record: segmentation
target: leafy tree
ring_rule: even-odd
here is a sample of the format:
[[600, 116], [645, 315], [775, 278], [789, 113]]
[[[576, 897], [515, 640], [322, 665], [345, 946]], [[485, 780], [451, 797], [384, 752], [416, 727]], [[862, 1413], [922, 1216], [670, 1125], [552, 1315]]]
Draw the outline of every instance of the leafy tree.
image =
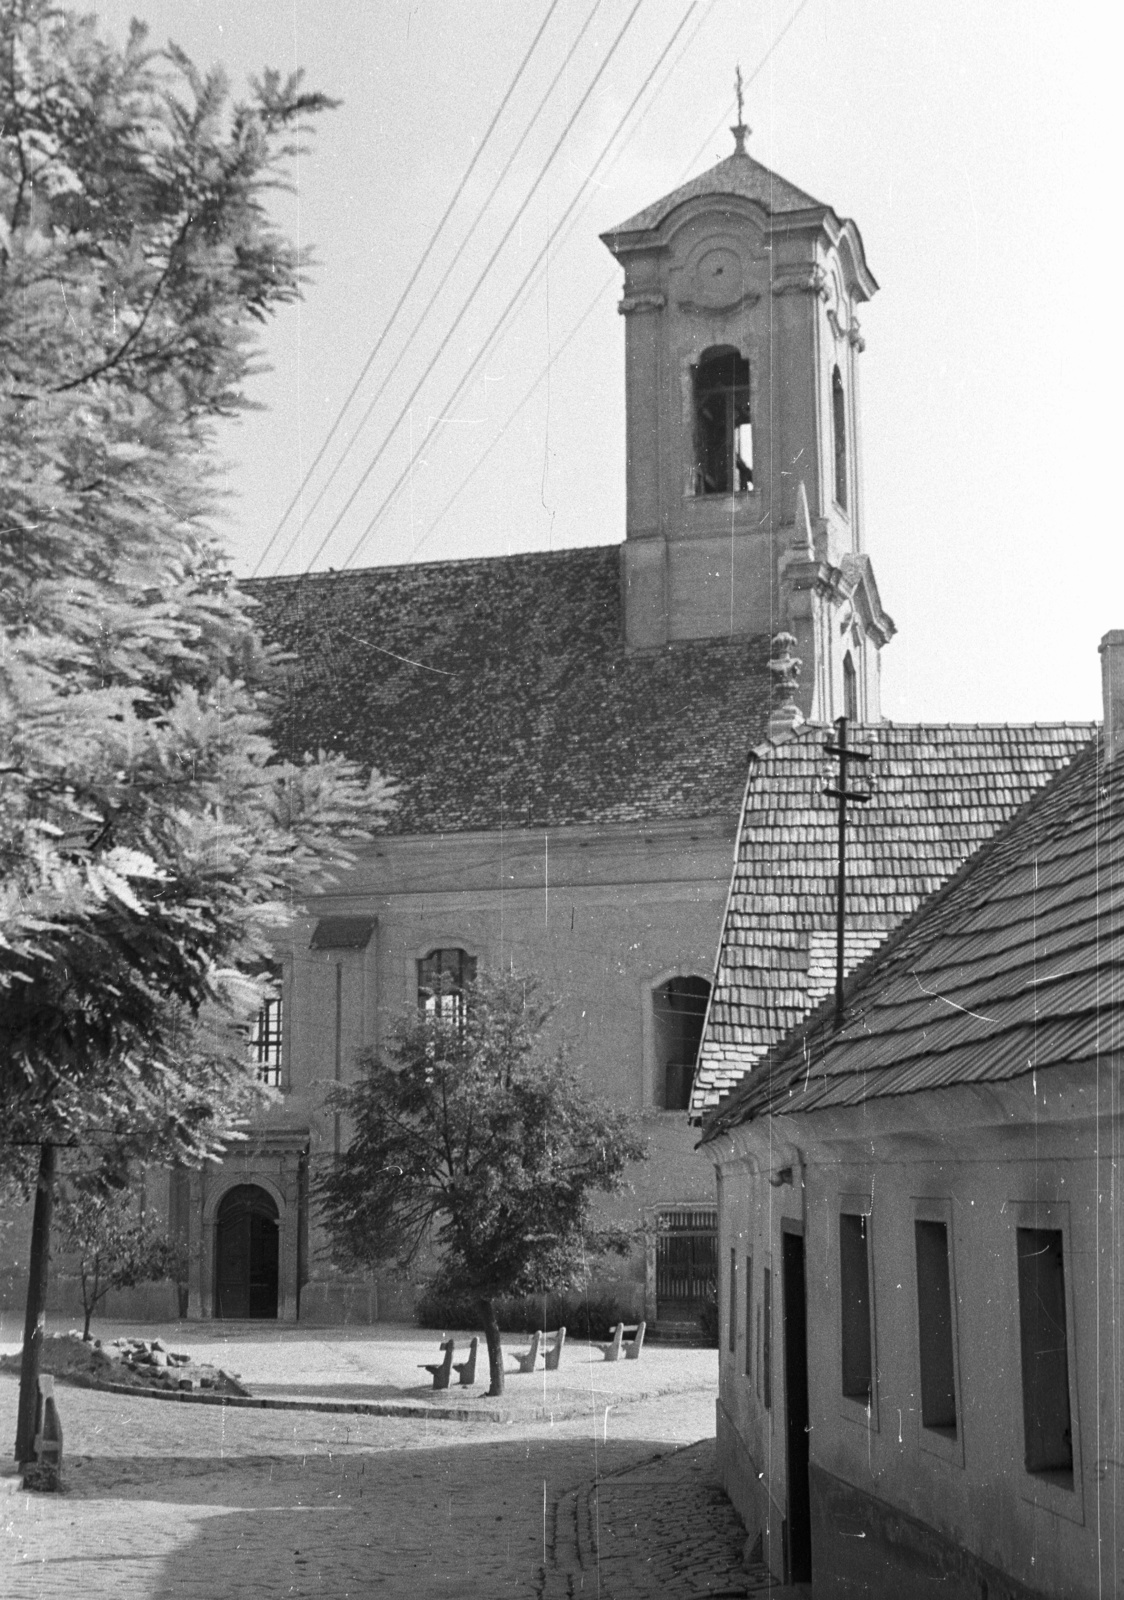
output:
[[182, 1243], [170, 1237], [164, 1227], [136, 1209], [135, 1198], [130, 1191], [82, 1188], [58, 1198], [55, 1209], [55, 1227], [60, 1246], [77, 1255], [84, 1313], [83, 1339], [90, 1339], [90, 1322], [97, 1307], [110, 1291], [130, 1288], [148, 1282], [180, 1277], [186, 1268], [186, 1250]]
[[628, 1249], [632, 1236], [624, 1229], [591, 1224], [592, 1196], [621, 1190], [626, 1166], [647, 1153], [627, 1111], [601, 1104], [586, 1093], [561, 1054], [546, 1055], [539, 1037], [552, 1009], [538, 998], [534, 981], [511, 977], [483, 979], [467, 991], [463, 1004], [440, 1006], [402, 1018], [383, 1055], [368, 1055], [358, 1082], [333, 1091], [335, 1104], [354, 1121], [354, 1136], [340, 1160], [315, 1181], [334, 1257], [342, 1267], [409, 1266], [429, 1244], [439, 1257], [438, 1292], [475, 1296], [487, 1341], [492, 1396], [503, 1393], [502, 1351], [492, 1298], [572, 1287], [585, 1276], [591, 1255]]
[[219, 71], [201, 75], [176, 48], [155, 53], [136, 23], [122, 49], [100, 37], [95, 23], [42, 0], [12, 0], [0, 8], [0, 572], [0, 1140], [38, 1153], [17, 1457], [29, 1454], [45, 1292], [57, 1147], [103, 1142], [123, 1161], [135, 1152], [195, 1162], [224, 1148], [256, 1091], [242, 1031], [261, 999], [255, 977], [295, 902], [386, 813], [388, 787], [336, 758], [279, 762], [267, 733], [279, 674], [210, 529], [218, 506], [213, 427], [243, 407], [258, 323], [300, 292], [301, 256], [270, 222], [265, 203], [325, 98], [268, 72], [238, 101]]

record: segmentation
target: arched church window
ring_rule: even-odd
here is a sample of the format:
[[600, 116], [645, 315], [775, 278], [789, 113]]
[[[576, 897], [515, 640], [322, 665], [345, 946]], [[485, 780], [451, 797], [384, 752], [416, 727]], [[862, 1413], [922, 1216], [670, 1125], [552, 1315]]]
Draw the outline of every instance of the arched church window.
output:
[[656, 988], [653, 995], [656, 1067], [656, 1100], [667, 1110], [687, 1110], [711, 987], [709, 982], [700, 976], [672, 977]]
[[842, 666], [844, 715], [852, 722], [858, 719], [857, 676], [851, 652], [847, 651], [844, 656]]
[[704, 352], [693, 371], [695, 464], [693, 478], [695, 495], [724, 494], [747, 491], [753, 487], [753, 444], [748, 361], [732, 347], [716, 347]]
[[838, 505], [846, 511], [848, 503], [846, 424], [846, 413], [843, 383], [839, 367], [835, 366], [832, 378], [832, 410], [834, 465], [834, 497]]
[[465, 991], [476, 979], [476, 959], [459, 947], [433, 949], [417, 962], [418, 980], [418, 1003], [421, 1010], [452, 1022], [458, 1022], [464, 1017]]

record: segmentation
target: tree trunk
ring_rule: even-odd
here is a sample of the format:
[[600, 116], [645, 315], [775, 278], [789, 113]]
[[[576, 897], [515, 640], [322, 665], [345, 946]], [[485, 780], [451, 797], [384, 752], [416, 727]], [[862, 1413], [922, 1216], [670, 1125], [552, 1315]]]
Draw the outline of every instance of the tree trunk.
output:
[[80, 1266], [81, 1285], [84, 1315], [83, 1341], [90, 1341], [90, 1325], [93, 1311], [97, 1303], [100, 1271], [99, 1257], [95, 1255], [95, 1262], [93, 1292], [90, 1294], [86, 1261], [83, 1255]]
[[44, 1328], [48, 1279], [51, 1220], [53, 1205], [56, 1164], [56, 1147], [49, 1142], [41, 1145], [32, 1227], [29, 1273], [18, 1407], [15, 1458], [21, 1465], [33, 1459], [38, 1400], [38, 1383]]
[[481, 1316], [487, 1345], [490, 1379], [489, 1396], [501, 1396], [504, 1392], [504, 1371], [500, 1332], [491, 1299], [481, 1298], [477, 1303]]

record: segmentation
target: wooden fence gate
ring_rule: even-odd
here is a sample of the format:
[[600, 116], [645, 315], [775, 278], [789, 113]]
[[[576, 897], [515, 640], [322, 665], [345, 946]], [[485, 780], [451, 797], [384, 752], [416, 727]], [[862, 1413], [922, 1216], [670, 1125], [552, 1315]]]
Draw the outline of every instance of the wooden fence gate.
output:
[[662, 1212], [657, 1220], [656, 1259], [656, 1286], [657, 1320], [670, 1322], [693, 1320], [707, 1301], [713, 1300], [717, 1287], [717, 1212], [706, 1207]]

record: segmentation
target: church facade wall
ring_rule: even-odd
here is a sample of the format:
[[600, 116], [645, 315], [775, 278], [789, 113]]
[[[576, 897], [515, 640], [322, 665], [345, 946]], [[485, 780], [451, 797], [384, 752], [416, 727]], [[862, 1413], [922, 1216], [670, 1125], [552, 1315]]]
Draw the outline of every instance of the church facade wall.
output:
[[[557, 1004], [546, 1042], [564, 1045], [591, 1090], [642, 1115], [652, 1156], [630, 1174], [630, 1191], [604, 1202], [604, 1214], [640, 1229], [652, 1226], [661, 1205], [714, 1204], [710, 1164], [693, 1149], [696, 1137], [683, 1111], [661, 1110], [653, 1010], [660, 985], [675, 976], [710, 978], [730, 871], [734, 818], [685, 823], [578, 828], [380, 840], [299, 925], [284, 956], [289, 1023], [283, 1096], [285, 1121], [307, 1126], [310, 1174], [348, 1137], [324, 1106], [324, 1088], [337, 1077], [354, 1078], [363, 1049], [378, 1048], [395, 1018], [418, 1003], [418, 962], [436, 948], [463, 948], [482, 971], [508, 968], [536, 974]], [[326, 1320], [362, 1296], [359, 1285], [342, 1279], [330, 1266], [313, 1207], [302, 1311]], [[629, 1261], [608, 1263], [599, 1282], [615, 1289], [637, 1314], [652, 1308], [651, 1270], [641, 1238]], [[318, 915], [373, 918], [371, 940], [364, 952], [312, 951], [308, 946]], [[408, 1312], [409, 1293], [383, 1278], [379, 1314]]]
[[[395, 1018], [418, 1003], [418, 961], [435, 948], [463, 948], [483, 969], [533, 971], [559, 1003], [549, 1026], [548, 1044], [564, 1044], [591, 1090], [639, 1114], [651, 1157], [631, 1170], [628, 1190], [602, 1202], [602, 1215], [638, 1230], [631, 1257], [607, 1261], [594, 1286], [637, 1316], [655, 1317], [654, 1232], [665, 1209], [714, 1206], [714, 1173], [684, 1112], [660, 1107], [657, 990], [671, 978], [710, 978], [729, 878], [735, 818], [683, 822], [381, 838], [298, 920], [278, 952], [284, 1007], [281, 1083], [272, 1104], [222, 1162], [189, 1172], [152, 1168], [145, 1178], [146, 1205], [187, 1241], [190, 1262], [186, 1284], [155, 1284], [109, 1297], [99, 1316], [143, 1320], [216, 1315], [220, 1211], [225, 1197], [248, 1186], [263, 1194], [277, 1216], [277, 1319], [327, 1324], [411, 1319], [416, 1287], [388, 1273], [348, 1276], [333, 1268], [312, 1192], [316, 1170], [349, 1140], [349, 1128], [325, 1103], [330, 1084], [355, 1079], [364, 1052], [379, 1048]], [[7, 1211], [0, 1279], [0, 1308], [18, 1318], [24, 1293], [30, 1207]], [[363, 948], [311, 948], [318, 923], [339, 917], [368, 925], [370, 933]], [[51, 1313], [78, 1317], [81, 1302], [71, 1262], [58, 1258], [51, 1286]]]

